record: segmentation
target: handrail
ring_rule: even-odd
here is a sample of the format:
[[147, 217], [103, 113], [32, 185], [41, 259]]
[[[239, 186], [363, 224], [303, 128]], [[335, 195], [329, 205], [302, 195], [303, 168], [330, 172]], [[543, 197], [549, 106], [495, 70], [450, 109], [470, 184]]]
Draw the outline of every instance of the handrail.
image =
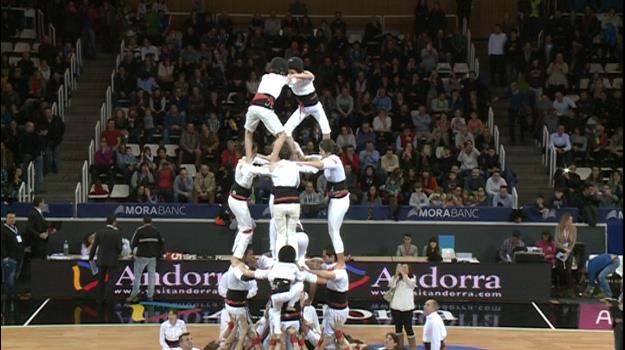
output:
[[32, 201], [34, 192], [35, 190], [35, 173], [34, 164], [32, 161], [28, 164], [27, 169], [27, 198], [28, 202]]
[[516, 187], [513, 187], [512, 192], [513, 204], [512, 208], [514, 209], [518, 209], [518, 197], [519, 199], [518, 193]]
[[549, 183], [552, 187], [554, 185], [555, 181], [556, 161], [556, 153], [554, 147], [550, 146], [548, 147], [549, 153]]
[[499, 129], [497, 125], [495, 125], [494, 128], [493, 136], [494, 140], [494, 145], [496, 152], [499, 152], [500, 138], [500, 134]]
[[22, 181], [18, 191], [18, 201], [21, 202], [28, 202], [26, 194], [26, 183]]
[[94, 140], [96, 140], [95, 145], [95, 151], [98, 151], [100, 148], [99, 143], [101, 132], [101, 126], [100, 121], [97, 121], [96, 125], [94, 129]]
[[94, 140], [92, 139], [90, 142], [88, 149], [88, 164], [91, 165], [94, 163], [95, 144]]
[[58, 107], [57, 102], [53, 102], [51, 108], [51, 109], [53, 115], [58, 115]]
[[111, 119], [112, 115], [111, 116], [112, 110], [112, 91], [110, 85], [106, 90], [106, 113], [107, 119]]
[[[119, 66], [121, 62], [121, 54], [119, 54], [116, 56], [115, 63], [115, 68], [116, 70]], [[123, 45], [123, 40], [122, 43]]]
[[76, 50], [77, 70], [77, 75], [80, 75], [81, 70], [82, 66], [82, 43], [80, 38], [78, 38], [76, 44]]
[[49, 36], [51, 43], [54, 46], [56, 46], [56, 30], [54, 25], [53, 24], [49, 24], [48, 28]]
[[76, 82], [76, 76], [77, 64], [76, 55], [72, 54], [70, 58], [70, 82], [66, 83], [70, 85], [72, 92], [75, 88]]
[[68, 91], [68, 87], [71, 83], [70, 73], [69, 69], [66, 69], [64, 73], [64, 81], [63, 85], [64, 93], [64, 108], [68, 107], [70, 103]]
[[490, 108], [489, 106], [488, 113], [487, 125], [489, 129], [491, 135], [493, 135], [494, 131], [494, 112], [491, 106]]
[[62, 121], [64, 121], [65, 114], [65, 110], [64, 106], [65, 106], [63, 94], [64, 90], [63, 85], [60, 85], [57, 91], [57, 95], [58, 111]]
[[45, 20], [45, 16], [42, 10], [38, 9], [36, 13], [35, 19], [36, 21], [36, 30], [37, 36], [38, 38], [42, 38], [45, 34], [44, 24]]
[[86, 202], [87, 195], [88, 191], [89, 177], [89, 167], [87, 161], [84, 161], [82, 168], [82, 182], [81, 180], [82, 188], [82, 202]]
[[546, 125], [543, 127], [542, 136], [542, 142], [541, 146], [544, 150], [543, 159], [543, 164], [544, 166], [548, 166], [548, 148], [550, 135]]
[[505, 169], [506, 165], [506, 154], [505, 149], [503, 145], [500, 145], [499, 148], [500, 148], [499, 153], [499, 158], [501, 166], [501, 169], [502, 173]]
[[[100, 125], [102, 128], [106, 128], [107, 120], [108, 120], [107, 116], [106, 105], [104, 102], [101, 106], [100, 111]], [[97, 141], [99, 140], [99, 136], [94, 139]]]
[[78, 182], [76, 185], [74, 193], [74, 211], [76, 216], [77, 214], [78, 208], [78, 204], [81, 203], [82, 203], [82, 189], [81, 182]]
[[114, 68], [111, 73], [110, 84], [111, 91], [114, 92], [115, 90], [115, 84], [114, 82], [116, 70]]
[[475, 60], [474, 67], [473, 71], [474, 69], [476, 76], [476, 78], [479, 78], [480, 72], [480, 67], [479, 60], [476, 56]]

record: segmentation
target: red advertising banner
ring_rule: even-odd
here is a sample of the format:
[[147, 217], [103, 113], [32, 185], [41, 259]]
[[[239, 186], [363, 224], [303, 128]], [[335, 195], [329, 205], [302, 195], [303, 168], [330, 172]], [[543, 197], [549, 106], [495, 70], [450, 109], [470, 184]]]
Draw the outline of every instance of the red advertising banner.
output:
[[604, 304], [598, 303], [594, 304], [580, 304], [579, 315], [579, 329], [594, 330], [612, 330], [612, 323], [610, 315], [609, 307]]

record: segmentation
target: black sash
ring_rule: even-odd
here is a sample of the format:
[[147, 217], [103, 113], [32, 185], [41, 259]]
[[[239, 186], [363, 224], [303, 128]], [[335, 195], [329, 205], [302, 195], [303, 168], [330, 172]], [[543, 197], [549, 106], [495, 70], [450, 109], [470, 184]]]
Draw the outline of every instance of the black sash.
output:
[[296, 187], [291, 187], [279, 186], [272, 188], [272, 192], [274, 195], [274, 204], [293, 203], [299, 203], [299, 194]]
[[247, 298], [248, 291], [244, 290], [238, 290], [228, 289], [226, 296], [227, 299], [233, 301], [240, 302], [244, 302], [248, 299]]
[[327, 187], [329, 192], [335, 192], [344, 191], [348, 189], [347, 184], [345, 180], [338, 182], [332, 182], [328, 181], [327, 183]]
[[316, 93], [316, 92], [309, 93], [311, 94], [301, 96], [295, 95], [295, 97], [299, 104], [305, 107], [308, 107], [316, 105], [319, 101], [318, 97]]
[[252, 105], [258, 106], [273, 110], [275, 101], [275, 98], [270, 95], [261, 93], [256, 93], [251, 102], [251, 106]]
[[235, 199], [246, 200], [251, 196], [252, 191], [253, 190], [244, 188], [235, 181], [232, 186], [231, 189], [231, 194]]
[[295, 310], [289, 311], [288, 309], [287, 311], [288, 303], [284, 303], [281, 310], [281, 321], [298, 321], [300, 318], [301, 309], [301, 305], [298, 301], [294, 306]]
[[329, 289], [327, 289], [327, 305], [332, 308], [340, 310], [344, 309], [348, 306], [347, 297], [347, 292], [340, 292]]
[[277, 294], [287, 292], [290, 290], [291, 285], [291, 281], [284, 279], [275, 279], [271, 285], [272, 293], [273, 294]]

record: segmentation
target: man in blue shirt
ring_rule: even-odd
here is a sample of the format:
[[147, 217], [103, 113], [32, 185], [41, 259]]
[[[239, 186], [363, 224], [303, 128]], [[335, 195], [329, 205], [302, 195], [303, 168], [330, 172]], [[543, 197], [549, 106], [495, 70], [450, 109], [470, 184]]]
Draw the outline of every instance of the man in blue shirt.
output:
[[373, 142], [369, 141], [366, 144], [365, 150], [362, 150], [359, 155], [360, 165], [361, 163], [361, 169], [365, 169], [369, 166], [373, 166], [377, 170], [379, 165], [380, 157], [380, 153], [376, 150], [375, 150]]
[[361, 151], [364, 150], [367, 143], [372, 142], [375, 146], [376, 139], [376, 135], [368, 122], [364, 122], [361, 128], [357, 131], [356, 138], [357, 151]]
[[373, 100], [372, 103], [375, 107], [377, 112], [378, 111], [383, 110], [388, 111], [386, 112], [391, 111], [392, 107], [392, 102], [390, 98], [386, 95], [386, 91], [384, 88], [380, 88], [377, 94]]

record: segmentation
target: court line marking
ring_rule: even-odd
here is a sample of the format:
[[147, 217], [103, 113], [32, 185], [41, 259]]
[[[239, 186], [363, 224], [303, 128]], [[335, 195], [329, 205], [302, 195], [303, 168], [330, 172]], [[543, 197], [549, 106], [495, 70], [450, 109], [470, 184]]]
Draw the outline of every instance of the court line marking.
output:
[[531, 302], [532, 305], [551, 329], [552, 330], [556, 330], [556, 329], [553, 325], [548, 319], [542, 311], [534, 301]]
[[23, 325], [22, 327], [25, 327], [29, 325], [30, 323], [37, 315], [47, 304], [51, 299], [49, 298], [47, 298], [40, 306], [31, 316]]
[[[571, 329], [563, 329], [533, 328], [511, 327], [488, 327], [466, 326], [447, 326], [448, 329], [482, 330], [489, 331], [493, 331], [548, 332], [583, 333], [612, 333], [612, 330], [593, 330]], [[104, 327], [108, 328], [113, 327], [160, 327], [160, 323], [149, 323], [113, 324], [59, 324], [37, 325], [30, 325], [27, 329], [38, 328], [60, 328], [65, 327], [69, 328], [90, 327]], [[346, 325], [347, 328], [393, 328], [392, 324], [387, 325]], [[191, 323], [187, 326], [199, 327], [218, 328], [219, 324], [195, 323]], [[16, 325], [10, 326], [6, 325], [1, 327], [2, 330], [8, 329], [24, 329], [23, 326]], [[423, 325], [413, 326], [418, 329], [423, 328]]]

